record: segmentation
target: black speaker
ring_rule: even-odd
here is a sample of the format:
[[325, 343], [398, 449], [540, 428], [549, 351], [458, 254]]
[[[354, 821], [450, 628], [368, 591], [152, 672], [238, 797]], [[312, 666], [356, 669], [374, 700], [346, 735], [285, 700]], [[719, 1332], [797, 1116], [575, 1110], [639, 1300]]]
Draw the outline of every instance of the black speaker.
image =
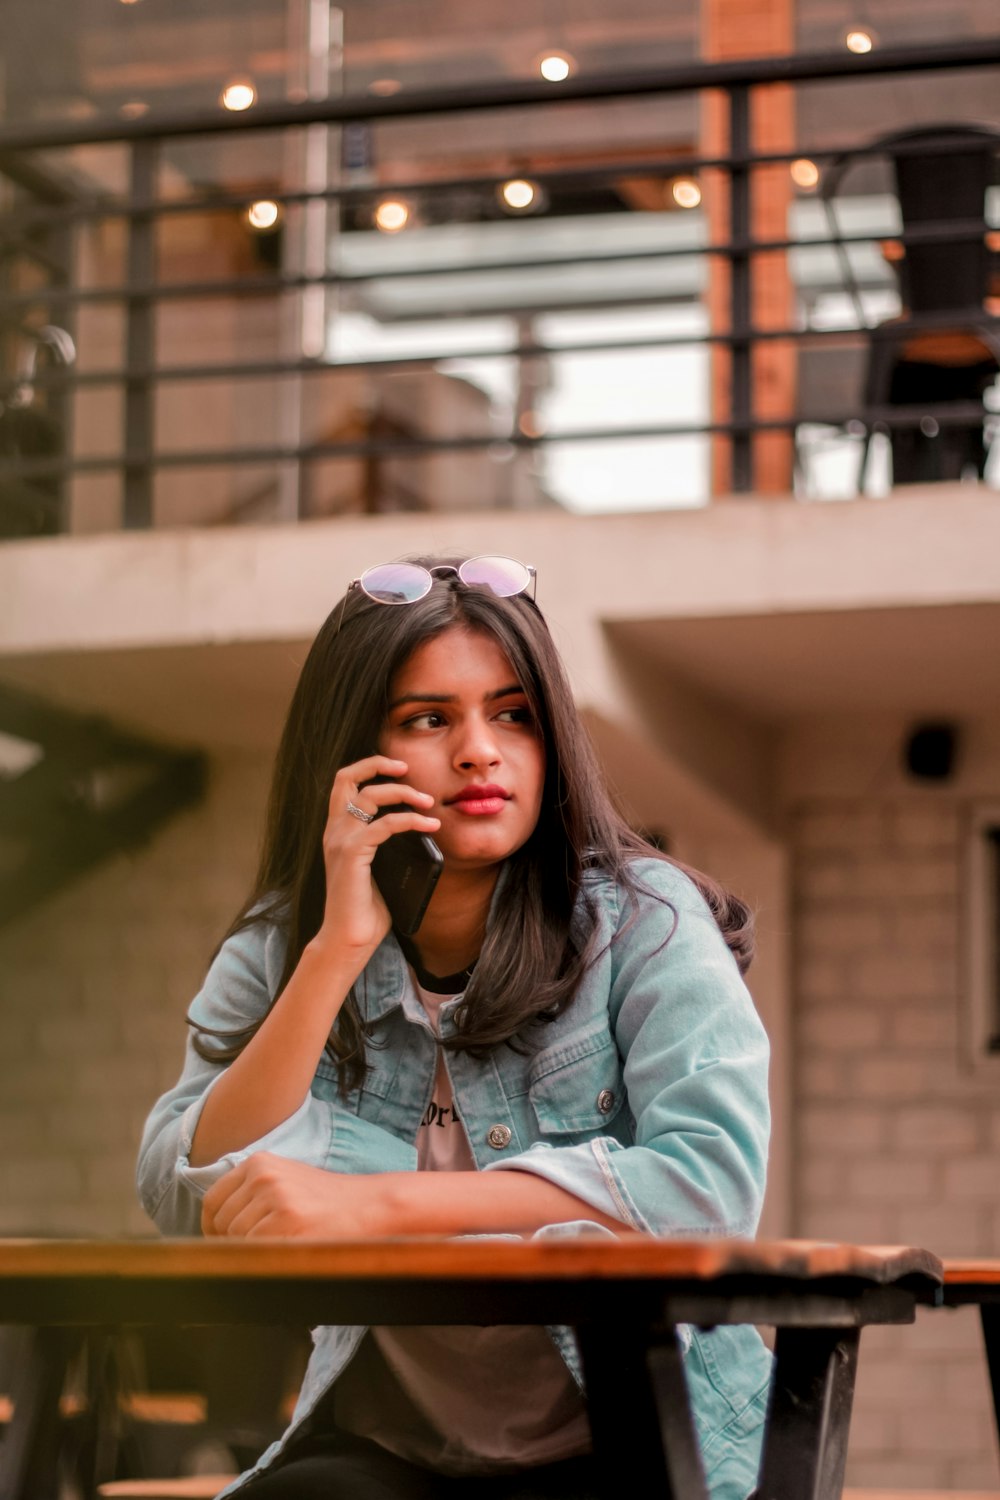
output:
[[929, 781], [945, 781], [953, 774], [955, 759], [957, 735], [954, 725], [946, 723], [927, 723], [916, 726], [907, 737], [904, 749], [905, 767], [914, 778]]

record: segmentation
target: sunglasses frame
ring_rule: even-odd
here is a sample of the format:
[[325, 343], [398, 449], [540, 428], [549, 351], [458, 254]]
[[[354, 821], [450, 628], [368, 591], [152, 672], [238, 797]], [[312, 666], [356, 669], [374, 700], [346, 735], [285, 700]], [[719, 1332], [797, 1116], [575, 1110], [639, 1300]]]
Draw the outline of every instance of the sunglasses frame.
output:
[[[403, 562], [398, 564], [376, 564], [352, 581], [347, 593], [358, 587], [374, 602], [388, 606], [406, 605], [418, 602], [432, 590], [435, 574], [454, 573], [466, 587], [486, 587], [498, 597], [516, 597], [531, 589], [531, 598], [534, 603], [537, 575], [533, 566], [500, 554], [479, 554], [465, 560], [460, 565], [442, 564], [427, 568], [421, 564]], [[385, 566], [406, 566], [424, 573], [428, 580], [427, 586], [422, 593], [411, 599], [388, 600], [380, 598], [366, 588], [365, 579], [372, 573]], [[504, 595], [498, 594], [490, 584], [477, 580], [465, 579], [462, 570], [479, 561], [492, 561], [513, 563], [527, 572], [528, 578], [522, 587]]]

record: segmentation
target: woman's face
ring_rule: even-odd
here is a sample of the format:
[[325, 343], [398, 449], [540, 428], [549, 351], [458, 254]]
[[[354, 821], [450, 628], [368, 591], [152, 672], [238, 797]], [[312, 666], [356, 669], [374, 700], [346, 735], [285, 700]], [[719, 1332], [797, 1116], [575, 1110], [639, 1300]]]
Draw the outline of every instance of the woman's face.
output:
[[505, 653], [492, 636], [456, 625], [416, 649], [391, 682], [389, 715], [378, 745], [381, 753], [407, 762], [406, 783], [435, 797], [432, 813], [442, 821], [434, 837], [444, 856], [446, 869], [480, 868], [503, 860], [527, 842], [539, 818], [545, 773], [545, 749], [519, 681]]

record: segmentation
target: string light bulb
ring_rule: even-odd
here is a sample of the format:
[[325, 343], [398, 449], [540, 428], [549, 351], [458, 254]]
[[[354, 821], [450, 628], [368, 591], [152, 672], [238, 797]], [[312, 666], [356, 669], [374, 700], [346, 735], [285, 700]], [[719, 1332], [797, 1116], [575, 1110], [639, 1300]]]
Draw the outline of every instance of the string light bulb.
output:
[[499, 190], [499, 195], [503, 206], [511, 212], [520, 213], [527, 212], [538, 207], [540, 195], [537, 185], [526, 179], [510, 179], [502, 184]]
[[871, 52], [875, 44], [874, 35], [870, 29], [865, 27], [854, 27], [847, 32], [845, 38], [845, 45], [851, 52], [857, 55], [864, 55]]
[[671, 196], [674, 202], [678, 207], [688, 210], [699, 206], [702, 200], [702, 194], [699, 184], [692, 178], [678, 178], [671, 185]]
[[561, 82], [569, 78], [574, 70], [573, 60], [566, 54], [553, 52], [543, 55], [538, 62], [538, 69], [542, 77], [548, 82]]
[[246, 80], [234, 80], [223, 89], [220, 95], [220, 103], [226, 109], [233, 112], [242, 112], [252, 107], [257, 98], [257, 93], [253, 84]]
[[247, 211], [247, 219], [251, 227], [258, 231], [265, 232], [274, 228], [277, 224], [281, 215], [280, 206], [274, 200], [257, 200], [250, 205]]
[[398, 199], [384, 199], [377, 205], [374, 215], [374, 222], [377, 229], [384, 233], [397, 233], [405, 228], [410, 218], [410, 209], [406, 203]]
[[790, 176], [797, 187], [804, 190], [814, 189], [818, 185], [820, 178], [820, 173], [816, 163], [807, 158], [801, 158], [793, 161], [789, 168]]

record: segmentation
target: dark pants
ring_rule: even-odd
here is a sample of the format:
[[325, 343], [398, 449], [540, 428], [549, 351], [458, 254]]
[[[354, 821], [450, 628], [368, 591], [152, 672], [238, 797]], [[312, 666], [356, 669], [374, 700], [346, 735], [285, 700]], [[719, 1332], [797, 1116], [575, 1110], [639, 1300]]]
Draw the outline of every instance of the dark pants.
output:
[[480, 1500], [598, 1500], [593, 1483], [593, 1462], [589, 1455], [526, 1470], [522, 1474], [467, 1478], [438, 1475], [401, 1459], [368, 1441], [341, 1434], [312, 1437], [294, 1445], [286, 1460], [251, 1482], [245, 1491], [248, 1500], [461, 1500], [473, 1496]]

